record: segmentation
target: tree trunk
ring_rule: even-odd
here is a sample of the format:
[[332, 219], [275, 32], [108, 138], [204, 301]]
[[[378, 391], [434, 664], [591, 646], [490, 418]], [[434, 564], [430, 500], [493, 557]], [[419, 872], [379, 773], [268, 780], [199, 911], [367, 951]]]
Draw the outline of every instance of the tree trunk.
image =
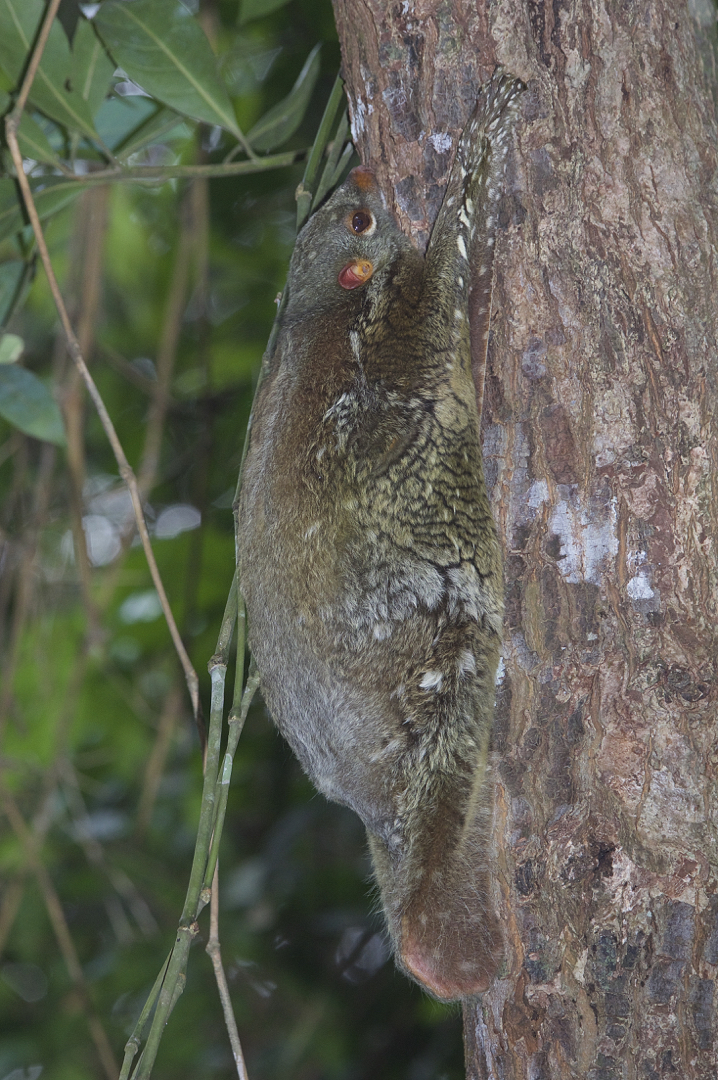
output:
[[496, 788], [494, 871], [495, 902], [505, 933], [505, 966], [479, 1004], [464, 1009], [468, 1077], [715, 1080], [717, 1063], [718, 886], [716, 837], [718, 556], [715, 540], [718, 521], [718, 326], [716, 144], [712, 58], [705, 25], [716, 17], [708, 1], [647, 0], [642, 4], [507, 2], [334, 0], [355, 140], [365, 162], [375, 167], [404, 228], [425, 245], [457, 138], [481, 83], [498, 62], [528, 83], [503, 198], [483, 422], [484, 463], [505, 551], [507, 610], [494, 739]]

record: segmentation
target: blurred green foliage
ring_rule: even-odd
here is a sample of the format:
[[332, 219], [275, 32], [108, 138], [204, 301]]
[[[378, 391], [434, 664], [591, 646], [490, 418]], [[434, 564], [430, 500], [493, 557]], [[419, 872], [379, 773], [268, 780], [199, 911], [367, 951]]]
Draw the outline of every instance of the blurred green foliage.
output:
[[[33, 236], [23, 224], [6, 151], [0, 197], [0, 320], [25, 346], [16, 371], [31, 375], [61, 406], [72, 448], [82, 433], [79, 473], [67, 448], [31, 437], [0, 414], [0, 790], [22, 816], [28, 832], [0, 816], [0, 1080], [87, 1080], [105, 1075], [88, 1027], [88, 1002], [71, 977], [48, 912], [41, 866], [59, 898], [95, 1011], [117, 1058], [173, 940], [188, 878], [200, 799], [201, 758], [183, 681], [131, 521], [129, 503], [100, 423], [84, 400], [64, 347], [46, 280], [36, 269]], [[91, 369], [132, 464], [141, 474], [149, 428], [161, 432], [159, 469], [148, 480], [146, 507], [162, 577], [208, 704], [207, 660], [212, 656], [234, 565], [231, 505], [256, 375], [294, 240], [294, 192], [304, 169], [299, 165], [254, 175], [159, 183], [117, 183], [109, 188], [47, 190], [47, 242], [76, 326], [84, 329]], [[394, 970], [370, 891], [363, 829], [355, 816], [316, 795], [257, 701], [249, 716], [236, 758], [220, 859], [220, 939], [251, 1080], [453, 1080], [463, 1075], [459, 1012], [434, 1003]], [[316, 44], [316, 81], [296, 128], [285, 122], [283, 148], [309, 147], [340, 62], [329, 0], [219, 0], [185, 6], [207, 33], [238, 125], [245, 132], [287, 112], [286, 101]], [[131, 148], [126, 164], [219, 163], [241, 145], [230, 129], [195, 122], [136, 92], [101, 52], [106, 90], [86, 97], [97, 134], [71, 132], [40, 95], [28, 114], [52, 152], [66, 161], [104, 168], [102, 147]], [[205, 911], [190, 959], [187, 985], [166, 1029], [153, 1077], [201, 1080], [235, 1075], [210, 961], [203, 953], [209, 928]], [[97, 46], [78, 4], [64, 2], [60, 12], [64, 33], [88, 54]], [[56, 165], [33, 157], [32, 182], [47, 189], [58, 181]], [[170, 357], [165, 415], [156, 423], [160, 356]], [[2, 84], [8, 109], [17, 72], [9, 71]], [[78, 549], [81, 518], [88, 555]], [[16, 215], [3, 231], [3, 208]]]

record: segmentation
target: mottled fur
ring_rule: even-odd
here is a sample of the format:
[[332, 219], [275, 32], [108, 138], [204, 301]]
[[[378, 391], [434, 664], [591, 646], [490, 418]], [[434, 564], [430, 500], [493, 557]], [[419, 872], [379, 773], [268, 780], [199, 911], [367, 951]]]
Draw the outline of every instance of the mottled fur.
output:
[[[506, 141], [521, 84], [498, 74], [486, 87], [462, 139], [425, 260], [398, 230], [368, 169], [357, 170], [300, 232], [291, 262], [287, 305], [255, 410], [240, 502], [239, 561], [253, 650], [269, 711], [321, 792], [355, 809], [367, 827], [377, 880], [399, 964], [436, 996], [449, 1001], [485, 990], [498, 964], [500, 934], [488, 901], [486, 853], [491, 801], [486, 766], [501, 631], [503, 590], [500, 552], [483, 479], [475, 370], [482, 365], [488, 332], [496, 210]], [[364, 285], [348, 290], [337, 281], [344, 265], [353, 258], [370, 260], [374, 273]], [[350, 224], [357, 210], [370, 211], [376, 226], [357, 236]]]

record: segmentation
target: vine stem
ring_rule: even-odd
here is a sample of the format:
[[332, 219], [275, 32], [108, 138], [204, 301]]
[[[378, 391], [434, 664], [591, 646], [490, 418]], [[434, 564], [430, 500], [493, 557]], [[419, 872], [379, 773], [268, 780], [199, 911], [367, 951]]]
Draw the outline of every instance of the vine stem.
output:
[[136, 523], [150, 571], [174, 645], [185, 675], [195, 719], [199, 717], [199, 699], [198, 678], [180, 636], [164, 587], [152, 549], [137, 481], [98, 389], [86, 365], [79, 342], [75, 334], [56, 278], [28, 179], [24, 171], [22, 157], [17, 138], [17, 130], [60, 0], [51, 0], [15, 105], [6, 119], [6, 137], [29, 218], [32, 225], [41, 259], [47, 276], [53, 298], [66, 336], [68, 351], [82, 378], [96, 409], [113, 451], [120, 473], [130, 493]]
[[215, 864], [211, 889], [211, 903], [210, 936], [205, 950], [212, 961], [226, 1025], [238, 1078], [242, 1080], [249, 1080], [226, 977], [222, 960], [218, 926], [219, 909], [218, 886], [218, 868]]
[[65, 173], [68, 183], [57, 186], [68, 188], [74, 185], [82, 186], [113, 181], [163, 181], [180, 178], [218, 178], [248, 175], [277, 168], [288, 167], [302, 160], [307, 152], [304, 148], [267, 156], [263, 158], [255, 157], [247, 161], [235, 162], [219, 162], [199, 165], [143, 166], [108, 168], [82, 174], [69, 172]]

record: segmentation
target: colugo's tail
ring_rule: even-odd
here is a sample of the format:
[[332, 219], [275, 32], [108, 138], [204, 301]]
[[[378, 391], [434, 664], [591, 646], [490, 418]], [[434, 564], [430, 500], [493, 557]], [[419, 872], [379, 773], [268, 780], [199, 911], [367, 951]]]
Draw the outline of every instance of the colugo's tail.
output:
[[432, 820], [424, 820], [421, 834], [415, 837], [398, 865], [390, 860], [380, 842], [368, 834], [375, 868], [398, 965], [438, 999], [445, 1001], [464, 1000], [486, 991], [498, 968], [502, 953], [501, 933], [491, 900], [490, 876], [487, 858], [490, 830], [492, 788], [482, 767], [474, 780], [474, 792], [467, 809], [458, 786], [449, 785], [433, 810]]
[[476, 106], [462, 133], [457, 154], [462, 168], [468, 173], [475, 171], [482, 157], [481, 137], [486, 136], [494, 148], [503, 145], [514, 122], [519, 100], [526, 88], [522, 80], [504, 72], [501, 68], [497, 68], [490, 80], [481, 87]]

